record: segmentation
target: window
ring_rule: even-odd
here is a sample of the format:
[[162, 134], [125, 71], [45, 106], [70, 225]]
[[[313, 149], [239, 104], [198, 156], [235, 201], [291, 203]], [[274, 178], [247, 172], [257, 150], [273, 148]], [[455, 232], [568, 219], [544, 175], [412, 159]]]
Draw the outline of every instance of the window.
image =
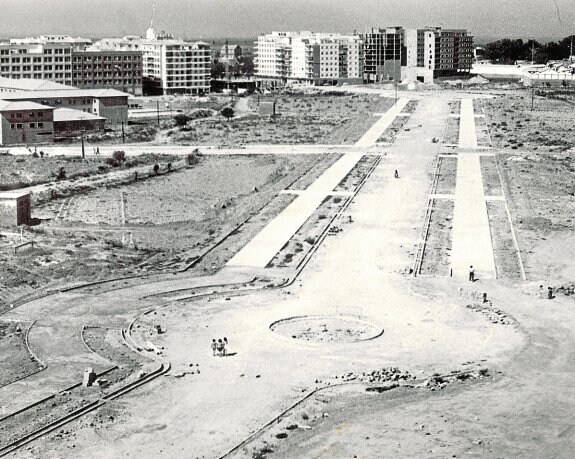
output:
[[19, 123], [16, 124], [17, 129], [21, 129], [23, 128], [23, 124]]
[[16, 117], [18, 118], [22, 118], [22, 113], [16, 113]]
[[17, 128], [16, 127], [16, 125], [14, 124], [10, 124], [10, 128], [13, 129]]
[[34, 112], [30, 112], [29, 114], [29, 118], [33, 118], [35, 117], [35, 113]]
[[32, 122], [33, 123], [29, 123], [29, 127], [31, 128], [35, 128], [36, 126], [36, 124]]
[[41, 122], [38, 122], [37, 125], [38, 128], [43, 128], [44, 126], [45, 125]]

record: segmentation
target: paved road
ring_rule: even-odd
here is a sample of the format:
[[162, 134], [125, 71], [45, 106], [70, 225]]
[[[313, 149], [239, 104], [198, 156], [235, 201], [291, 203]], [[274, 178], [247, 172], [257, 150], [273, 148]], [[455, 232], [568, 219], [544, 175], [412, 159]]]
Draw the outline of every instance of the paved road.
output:
[[[197, 148], [202, 154], [227, 155], [269, 154], [280, 154], [284, 155], [295, 154], [317, 154], [332, 153], [361, 150], [368, 154], [376, 151], [376, 147], [367, 147], [361, 148], [356, 145], [316, 145], [306, 144], [280, 145], [252, 144], [239, 147], [232, 147], [220, 148], [215, 146], [205, 145], [157, 145], [147, 143], [139, 144], [98, 145], [101, 157], [111, 156], [114, 151], [119, 150], [125, 151], [126, 155], [133, 156], [148, 153], [179, 155], [188, 155]], [[76, 144], [71, 146], [49, 146], [40, 148], [50, 156], [81, 156], [81, 146]], [[28, 155], [31, 153], [24, 147], [11, 147], [8, 152], [15, 155]], [[85, 147], [86, 158], [93, 158], [93, 146], [89, 145]]]

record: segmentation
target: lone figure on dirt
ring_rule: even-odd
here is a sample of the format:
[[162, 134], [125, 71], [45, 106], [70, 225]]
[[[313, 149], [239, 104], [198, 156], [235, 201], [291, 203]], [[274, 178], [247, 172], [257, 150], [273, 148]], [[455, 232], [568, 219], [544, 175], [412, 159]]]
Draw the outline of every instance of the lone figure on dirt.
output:
[[159, 171], [160, 168], [158, 164], [155, 164], [153, 168], [154, 174], [157, 175], [158, 175]]
[[217, 344], [216, 339], [213, 339], [211, 345], [212, 350], [213, 352], [213, 356], [216, 356], [217, 348]]
[[396, 169], [394, 172], [394, 176], [395, 178], [399, 178], [398, 170]]
[[475, 280], [474, 270], [473, 266], [470, 266], [469, 271], [469, 280], [470, 282], [474, 282]]
[[217, 344], [217, 352], [219, 356], [223, 356], [225, 351], [225, 345], [222, 340], [223, 339], [218, 339]]

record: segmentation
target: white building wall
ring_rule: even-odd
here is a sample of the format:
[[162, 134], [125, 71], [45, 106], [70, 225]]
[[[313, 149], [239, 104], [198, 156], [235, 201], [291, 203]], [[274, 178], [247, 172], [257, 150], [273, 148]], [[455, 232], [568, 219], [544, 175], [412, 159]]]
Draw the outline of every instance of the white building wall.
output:
[[292, 50], [291, 77], [296, 78], [306, 79], [312, 76], [308, 74], [309, 60], [307, 56], [308, 50], [311, 46], [306, 42], [298, 38], [293, 41], [292, 46]]

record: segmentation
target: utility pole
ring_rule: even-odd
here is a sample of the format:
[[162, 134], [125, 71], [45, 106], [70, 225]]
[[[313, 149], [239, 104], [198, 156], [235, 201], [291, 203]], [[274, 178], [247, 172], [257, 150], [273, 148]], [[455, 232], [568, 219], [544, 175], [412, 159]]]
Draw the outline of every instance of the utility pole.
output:
[[157, 99], [156, 103], [157, 113], [157, 123], [159, 127], [160, 124], [160, 115], [159, 106], [159, 102]]
[[81, 142], [82, 156], [82, 160], [85, 160], [85, 154], [84, 137], [84, 127], [81, 132]]
[[124, 144], [125, 142], [125, 134], [124, 125], [124, 121], [123, 118], [121, 122], [122, 132], [122, 138]]
[[534, 40], [532, 43], [531, 55], [532, 53], [532, 61], [531, 63], [533, 66], [534, 62], [534, 55], [535, 51], [534, 44]]
[[531, 111], [535, 110], [534, 109], [534, 101], [535, 89], [532, 85], [531, 92]]

